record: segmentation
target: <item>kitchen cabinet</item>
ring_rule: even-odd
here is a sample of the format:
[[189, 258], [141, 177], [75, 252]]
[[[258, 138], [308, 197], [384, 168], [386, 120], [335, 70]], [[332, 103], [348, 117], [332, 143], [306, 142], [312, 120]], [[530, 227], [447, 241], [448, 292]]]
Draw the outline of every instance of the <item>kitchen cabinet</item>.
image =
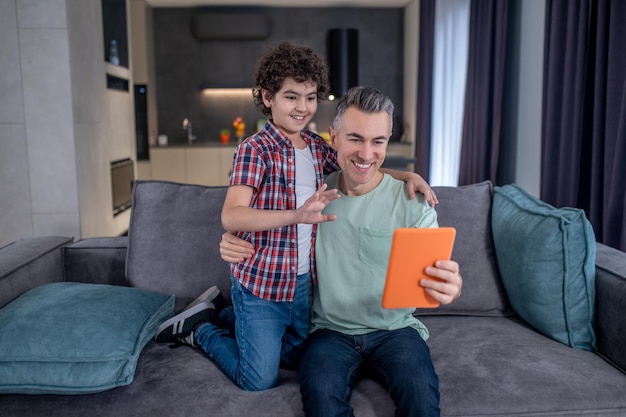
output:
[[221, 169], [222, 175], [226, 175], [227, 180], [225, 185], [228, 185], [228, 183], [232, 169], [232, 165], [235, 151], [236, 147], [232, 146], [229, 146], [220, 148], [220, 153]]
[[221, 165], [219, 155], [219, 149], [213, 148], [203, 148], [201, 149], [190, 149], [186, 150], [186, 182], [195, 184], [206, 185], [223, 185], [223, 178], [221, 178]]
[[176, 182], [196, 184], [208, 186], [217, 186], [228, 185], [235, 146], [210, 145], [208, 146], [154, 147], [150, 149], [150, 164], [151, 178], [157, 180], [164, 180]]
[[185, 161], [185, 148], [151, 148], [150, 153], [151, 179], [158, 180], [163, 180], [183, 183], [186, 182]]
[[[217, 143], [209, 144], [195, 144], [191, 146], [184, 145], [176, 146], [156, 146], [150, 148], [150, 159], [138, 166], [138, 179], [147, 179], [162, 180], [211, 186], [228, 186], [236, 145], [222, 145]], [[388, 145], [386, 162], [387, 166], [396, 169], [413, 171], [413, 153], [411, 144], [393, 143]], [[145, 165], [148, 161], [149, 168]]]

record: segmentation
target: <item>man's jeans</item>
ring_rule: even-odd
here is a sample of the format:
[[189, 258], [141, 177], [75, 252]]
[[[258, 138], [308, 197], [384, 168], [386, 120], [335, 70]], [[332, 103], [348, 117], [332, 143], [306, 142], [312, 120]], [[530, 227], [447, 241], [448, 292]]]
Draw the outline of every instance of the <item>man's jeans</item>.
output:
[[298, 363], [303, 343], [310, 329], [310, 298], [309, 293], [310, 273], [297, 276], [297, 287], [294, 302], [273, 302], [261, 299], [252, 294], [231, 275], [233, 310], [229, 307], [221, 312], [216, 324], [206, 323], [197, 328], [195, 334], [196, 341], [221, 370], [242, 389], [253, 391], [272, 388], [277, 384], [279, 366], [295, 369]]
[[393, 331], [379, 331], [357, 336], [346, 335], [326, 329], [313, 331], [305, 345], [300, 365], [301, 392], [306, 416], [326, 417], [354, 415], [350, 403], [351, 392], [359, 377], [370, 376], [388, 388], [396, 407], [395, 415], [405, 417], [414, 416], [427, 417], [440, 415], [438, 378], [435, 371], [427, 344], [413, 328], [406, 328]]

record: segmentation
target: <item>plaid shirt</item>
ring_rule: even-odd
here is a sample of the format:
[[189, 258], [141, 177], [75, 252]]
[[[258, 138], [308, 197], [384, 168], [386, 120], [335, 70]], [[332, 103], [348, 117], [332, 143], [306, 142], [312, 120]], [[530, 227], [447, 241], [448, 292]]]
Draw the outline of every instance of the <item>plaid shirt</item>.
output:
[[[290, 140], [277, 129], [270, 120], [263, 129], [240, 144], [235, 153], [230, 181], [230, 185], [246, 185], [254, 188], [250, 207], [266, 210], [296, 210], [295, 171], [295, 151]], [[296, 224], [261, 232], [238, 232], [238, 236], [252, 243], [257, 251], [252, 258], [240, 263], [231, 264], [231, 273], [241, 284], [257, 297], [272, 301], [293, 301], [295, 293], [298, 264], [298, 241]], [[323, 184], [324, 174], [339, 170], [335, 151], [319, 136], [306, 129], [300, 133], [312, 152], [318, 188]], [[313, 225], [311, 252], [311, 272], [313, 281], [316, 282], [314, 250], [317, 225]]]

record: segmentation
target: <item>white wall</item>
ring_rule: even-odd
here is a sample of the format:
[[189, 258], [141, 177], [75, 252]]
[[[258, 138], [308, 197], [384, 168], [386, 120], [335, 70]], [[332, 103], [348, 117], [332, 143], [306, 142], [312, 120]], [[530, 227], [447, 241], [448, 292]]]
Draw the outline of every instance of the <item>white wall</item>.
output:
[[134, 156], [134, 123], [132, 94], [106, 90], [106, 64], [103, 59], [101, 0], [50, 0], [46, 1], [0, 0], [0, 214], [0, 246], [24, 237], [48, 235], [59, 235], [79, 237], [118, 235], [128, 228], [129, 212], [113, 218], [109, 163], [113, 160]]
[[58, 234], [75, 236], [80, 233], [72, 118], [72, 106], [67, 21], [64, 0], [41, 2], [6, 0], [0, 0], [0, 15], [2, 63], [0, 89], [0, 173], [2, 177], [0, 193], [0, 244], [6, 244], [18, 238], [36, 235]]

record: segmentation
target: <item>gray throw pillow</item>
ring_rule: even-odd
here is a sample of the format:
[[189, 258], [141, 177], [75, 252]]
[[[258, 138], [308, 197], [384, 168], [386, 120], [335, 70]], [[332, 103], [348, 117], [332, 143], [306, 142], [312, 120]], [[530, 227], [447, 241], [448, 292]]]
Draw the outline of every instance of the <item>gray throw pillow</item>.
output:
[[137, 181], [134, 186], [126, 267], [126, 275], [131, 286], [176, 295], [176, 310], [180, 311], [189, 302], [213, 285], [217, 285], [222, 293], [229, 299], [230, 293], [229, 264], [221, 259], [219, 252], [219, 243], [224, 230], [221, 224], [221, 212], [227, 187], [210, 187], [161, 181]]

